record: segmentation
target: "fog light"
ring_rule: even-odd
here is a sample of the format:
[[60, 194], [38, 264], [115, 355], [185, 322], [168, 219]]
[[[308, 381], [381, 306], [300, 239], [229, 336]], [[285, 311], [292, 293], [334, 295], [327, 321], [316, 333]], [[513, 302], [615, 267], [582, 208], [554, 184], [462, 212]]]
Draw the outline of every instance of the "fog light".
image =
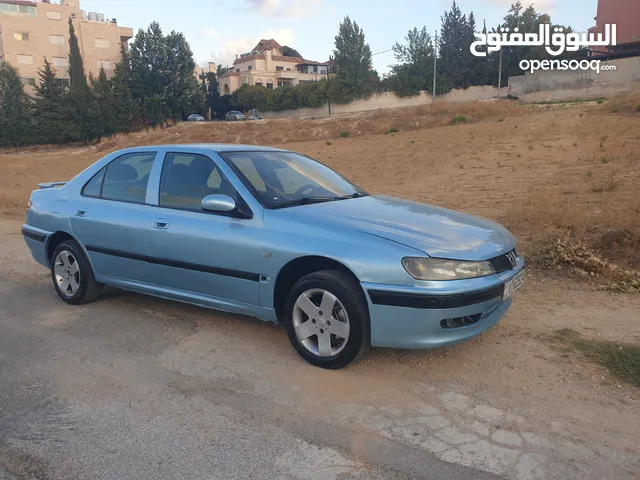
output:
[[443, 329], [452, 329], [464, 327], [478, 323], [481, 317], [481, 314], [475, 314], [475, 315], [460, 317], [445, 319], [441, 320], [440, 324]]

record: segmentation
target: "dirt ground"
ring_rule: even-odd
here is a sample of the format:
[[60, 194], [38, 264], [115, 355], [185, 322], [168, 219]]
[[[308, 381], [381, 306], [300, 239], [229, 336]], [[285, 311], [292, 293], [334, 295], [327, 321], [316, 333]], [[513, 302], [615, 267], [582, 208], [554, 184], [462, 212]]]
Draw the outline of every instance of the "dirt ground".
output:
[[[597, 284], [533, 271], [505, 318], [494, 329], [466, 344], [430, 352], [378, 350], [359, 364], [337, 373], [301, 367], [285, 351], [286, 337], [278, 328], [134, 295], [119, 300], [154, 318], [190, 318], [197, 323], [199, 331], [159, 357], [164, 367], [204, 378], [223, 376], [225, 339], [239, 340], [256, 351], [250, 357], [267, 356], [254, 367], [232, 364], [269, 398], [275, 385], [298, 392], [290, 401], [312, 408], [321, 419], [328, 403], [343, 407], [343, 420], [393, 440], [415, 445], [413, 426], [425, 421], [417, 411], [434, 410], [430, 421], [442, 424], [433, 440], [420, 441], [419, 447], [449, 462], [458, 463], [512, 478], [634, 478], [640, 470], [640, 399], [637, 389], [618, 381], [604, 369], [551, 346], [541, 337], [567, 326], [590, 338], [640, 344], [640, 295], [598, 292]], [[569, 231], [593, 245], [608, 230], [625, 230], [640, 236], [640, 115], [607, 105], [525, 106], [502, 102], [442, 107], [433, 111], [412, 109], [318, 120], [271, 120], [247, 124], [182, 124], [165, 130], [118, 137], [95, 147], [45, 148], [0, 155], [0, 229], [4, 233], [1, 266], [12, 271], [10, 277], [27, 284], [42, 282], [19, 240], [19, 227], [30, 191], [38, 182], [68, 179], [112, 149], [132, 145], [166, 143], [237, 142], [279, 146], [313, 155], [372, 193], [389, 194], [480, 215], [508, 225], [526, 251], [540, 241]], [[626, 267], [639, 266], [638, 251], [606, 252]], [[47, 319], [53, 329], [69, 320], [63, 316]], [[452, 116], [466, 114], [467, 123], [450, 126]], [[26, 265], [15, 267], [14, 258], [25, 258]], [[458, 435], [471, 435], [467, 442]], [[400, 131], [385, 134], [392, 127]]]

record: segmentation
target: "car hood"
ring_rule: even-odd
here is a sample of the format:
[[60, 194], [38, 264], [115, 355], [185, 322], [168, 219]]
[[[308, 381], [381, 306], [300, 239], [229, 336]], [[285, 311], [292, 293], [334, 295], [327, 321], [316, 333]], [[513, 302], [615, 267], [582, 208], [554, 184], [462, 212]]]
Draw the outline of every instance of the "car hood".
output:
[[486, 260], [507, 252], [515, 247], [515, 239], [505, 228], [491, 221], [463, 213], [397, 198], [386, 196], [369, 196], [358, 198], [310, 205], [285, 209], [291, 214], [305, 221], [319, 221], [343, 229], [353, 229], [393, 241], [418, 250], [430, 256], [463, 260]]

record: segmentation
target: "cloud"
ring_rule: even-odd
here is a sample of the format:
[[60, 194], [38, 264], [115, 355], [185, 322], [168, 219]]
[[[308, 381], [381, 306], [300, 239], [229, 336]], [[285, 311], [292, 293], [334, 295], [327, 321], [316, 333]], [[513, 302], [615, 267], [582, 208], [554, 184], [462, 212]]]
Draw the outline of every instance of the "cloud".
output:
[[[538, 13], [551, 13], [554, 11], [556, 4], [556, 0], [527, 0], [522, 2], [523, 6], [526, 8], [532, 4]], [[491, 3], [504, 6], [508, 9], [516, 0], [490, 0]]]
[[282, 45], [290, 45], [294, 43], [295, 39], [293, 31], [287, 27], [281, 29], [270, 29], [265, 31], [259, 36], [250, 36], [234, 37], [227, 35], [217, 35], [216, 42], [221, 48], [211, 53], [208, 60], [223, 65], [231, 65], [238, 54], [249, 52], [261, 39], [273, 39]]
[[321, 5], [324, 0], [247, 0], [247, 11], [252, 12], [256, 11], [265, 16], [281, 18], [303, 18], [311, 16]]
[[217, 35], [217, 31], [215, 29], [211, 28], [205, 28], [200, 31], [200, 35], [202, 38], [211, 39], [215, 39]]

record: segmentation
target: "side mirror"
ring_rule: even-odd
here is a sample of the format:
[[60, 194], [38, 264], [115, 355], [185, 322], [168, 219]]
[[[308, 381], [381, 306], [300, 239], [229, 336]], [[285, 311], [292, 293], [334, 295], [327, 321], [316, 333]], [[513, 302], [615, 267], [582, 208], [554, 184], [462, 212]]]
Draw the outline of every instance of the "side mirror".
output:
[[201, 203], [202, 210], [210, 212], [229, 212], [234, 211], [237, 207], [235, 200], [230, 197], [226, 195], [219, 194], [215, 194], [204, 197]]

